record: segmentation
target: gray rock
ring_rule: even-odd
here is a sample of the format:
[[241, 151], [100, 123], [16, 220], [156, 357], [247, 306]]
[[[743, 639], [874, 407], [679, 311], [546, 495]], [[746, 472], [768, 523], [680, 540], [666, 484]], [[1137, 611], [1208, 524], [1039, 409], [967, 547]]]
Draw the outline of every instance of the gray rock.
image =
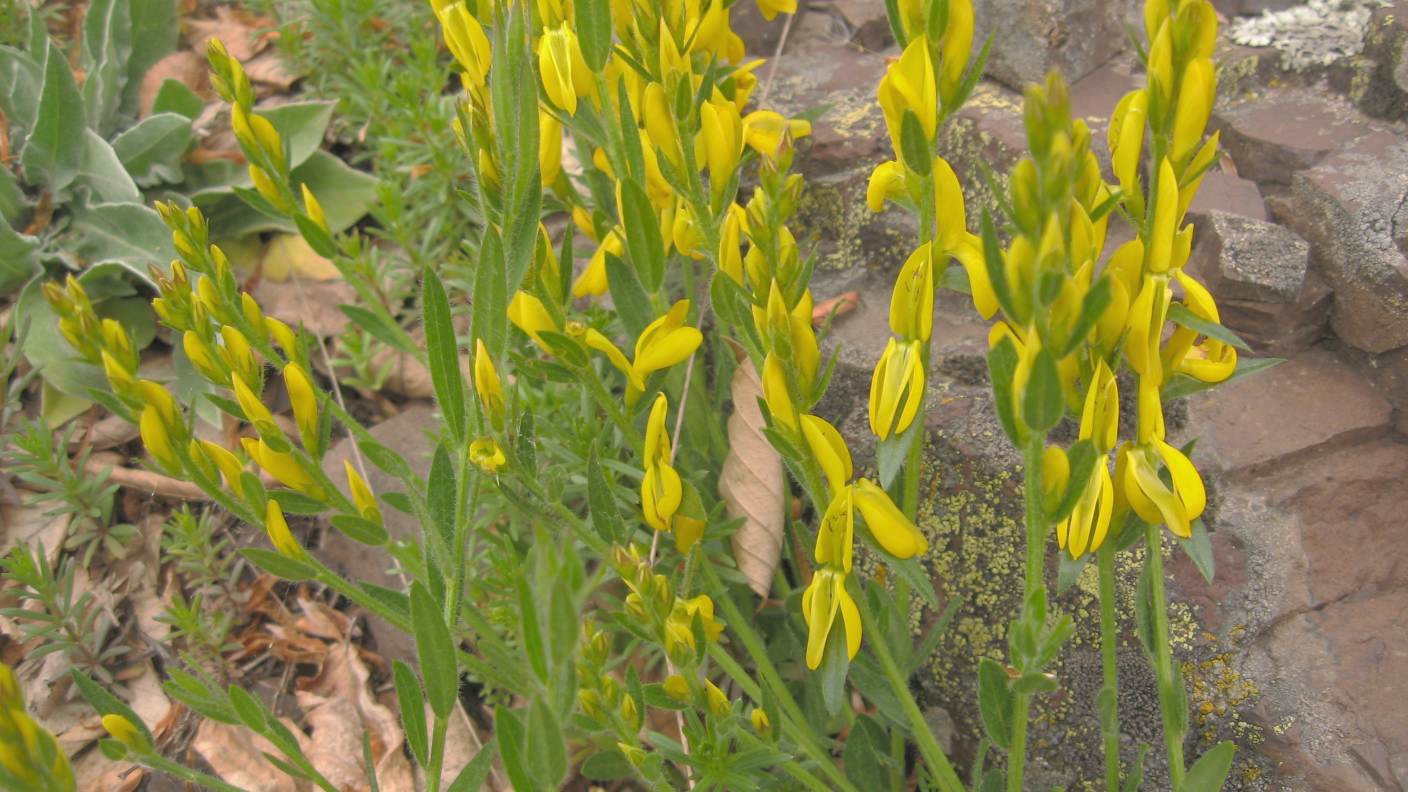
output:
[[1124, 49], [1126, 39], [1123, 29], [1123, 8], [1121, 4], [1104, 0], [998, 0], [975, 3], [975, 49], [990, 33], [994, 38], [986, 74], [1020, 91], [1029, 83], [1043, 80], [1049, 70], [1058, 69], [1070, 83], [1080, 79]]
[[1196, 260], [1190, 264], [1204, 278], [1205, 284], [1217, 297], [1254, 302], [1281, 304], [1294, 302], [1302, 292], [1308, 267], [1309, 245], [1292, 231], [1272, 223], [1213, 210], [1196, 223], [1196, 245], [1193, 255]]
[[1288, 184], [1295, 172], [1313, 166], [1351, 141], [1374, 132], [1376, 128], [1347, 103], [1320, 91], [1298, 88], [1269, 90], [1215, 109], [1210, 127], [1221, 131], [1221, 144], [1236, 164], [1238, 173], [1260, 184]]
[[1206, 174], [1189, 208], [1189, 217], [1196, 221], [1206, 216], [1209, 212], [1218, 211], [1255, 220], [1268, 220], [1265, 202], [1255, 182], [1221, 170], [1213, 170]]
[[1313, 168], [1296, 174], [1290, 191], [1272, 202], [1273, 214], [1311, 244], [1312, 266], [1335, 292], [1331, 321], [1335, 333], [1346, 343], [1370, 353], [1380, 353], [1408, 344], [1408, 264], [1403, 243], [1408, 218], [1403, 207], [1408, 201], [1408, 147], [1394, 134], [1379, 131], [1359, 139]]

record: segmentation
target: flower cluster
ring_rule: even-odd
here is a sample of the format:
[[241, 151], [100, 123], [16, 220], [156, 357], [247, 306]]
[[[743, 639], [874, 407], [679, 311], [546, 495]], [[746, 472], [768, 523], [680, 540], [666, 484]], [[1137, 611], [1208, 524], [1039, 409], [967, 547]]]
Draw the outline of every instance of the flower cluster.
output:
[[76, 781], [67, 757], [52, 734], [39, 725], [28, 713], [18, 681], [10, 667], [0, 663], [0, 785], [6, 788], [33, 790], [37, 792], [69, 792], [76, 788]]

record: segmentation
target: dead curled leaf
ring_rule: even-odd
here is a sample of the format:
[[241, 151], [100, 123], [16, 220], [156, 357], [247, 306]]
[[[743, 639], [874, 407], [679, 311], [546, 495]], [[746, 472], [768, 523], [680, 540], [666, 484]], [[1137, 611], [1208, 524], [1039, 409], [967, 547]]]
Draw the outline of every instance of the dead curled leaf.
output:
[[843, 316], [855, 310], [859, 303], [859, 292], [853, 291], [848, 291], [819, 303], [814, 306], [812, 313], [812, 322], [813, 326], [819, 326], [830, 320]]
[[720, 473], [718, 488], [730, 518], [744, 518], [744, 522], [731, 538], [736, 561], [752, 589], [761, 597], [767, 598], [780, 559], [783, 541], [785, 486], [781, 458], [763, 434], [764, 420], [757, 403], [762, 394], [759, 378], [751, 362], [745, 359], [738, 366], [730, 385], [734, 411], [727, 424], [730, 449]]

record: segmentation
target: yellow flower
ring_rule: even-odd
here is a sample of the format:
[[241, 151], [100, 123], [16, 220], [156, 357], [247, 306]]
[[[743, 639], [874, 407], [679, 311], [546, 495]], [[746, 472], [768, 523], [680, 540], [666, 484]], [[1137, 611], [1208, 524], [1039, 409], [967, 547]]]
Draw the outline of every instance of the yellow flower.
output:
[[817, 527], [815, 552], [817, 565], [839, 567], [842, 572], [850, 572], [855, 550], [856, 520], [855, 491], [848, 483], [836, 491], [821, 518], [821, 524]]
[[145, 753], [151, 750], [151, 745], [145, 736], [136, 725], [120, 714], [110, 713], [103, 716], [101, 720], [102, 725], [109, 735], [132, 751], [141, 753]]
[[[297, 335], [289, 325], [273, 317], [265, 317], [264, 325], [268, 334], [280, 348], [286, 357], [290, 359], [297, 357], [298, 348]], [[219, 381], [223, 382], [226, 379], [222, 377]]]
[[967, 275], [975, 308], [984, 319], [990, 319], [998, 312], [999, 304], [988, 271], [980, 239], [973, 234], [966, 234], [957, 248], [951, 252], [963, 267]]
[[452, 2], [438, 9], [437, 14], [447, 46], [463, 71], [468, 88], [482, 87], [486, 81], [491, 62], [491, 46], [482, 26], [469, 10], [464, 2]]
[[662, 392], [657, 397], [647, 421], [645, 441], [645, 468], [641, 488], [642, 511], [646, 521], [655, 531], [671, 531], [673, 518], [683, 499], [683, 486], [679, 475], [670, 463], [671, 449], [666, 423], [668, 415], [668, 400]]
[[269, 410], [260, 399], [245, 382], [238, 372], [231, 374], [231, 386], [234, 392], [238, 403], [247, 421], [255, 427], [262, 436], [282, 437], [282, 433]]
[[647, 83], [642, 94], [642, 110], [644, 125], [650, 140], [661, 149], [670, 163], [678, 167], [682, 165], [682, 152], [680, 148], [680, 139], [670, 107], [663, 87], [660, 83], [652, 81]]
[[[1139, 517], [1147, 522], [1167, 525], [1175, 535], [1185, 538], [1191, 537], [1191, 523], [1200, 516], [1206, 506], [1206, 491], [1200, 475], [1189, 459], [1180, 451], [1159, 438], [1155, 438], [1146, 446], [1132, 446], [1127, 449], [1122, 484], [1124, 497]], [[1159, 474], [1159, 462], [1169, 471], [1172, 486], [1165, 484]]]
[[[1236, 368], [1237, 352], [1235, 348], [1219, 340], [1207, 336], [1201, 344], [1194, 345], [1199, 333], [1179, 325], [1165, 345], [1161, 358], [1165, 379], [1175, 372], [1180, 372], [1205, 382], [1220, 382], [1230, 377]], [[1202, 284], [1180, 270], [1174, 274], [1184, 290], [1184, 303], [1191, 313], [1209, 322], [1220, 323], [1220, 316], [1212, 295]]]
[[323, 501], [326, 496], [326, 492], [316, 479], [293, 454], [272, 451], [263, 440], [242, 437], [241, 442], [247, 454], [261, 468], [287, 487], [308, 495], [316, 500]]
[[[633, 360], [627, 373], [634, 391], [643, 391], [645, 380], [653, 373], [673, 366], [689, 358], [702, 342], [702, 334], [698, 329], [684, 324], [690, 309], [690, 300], [683, 299], [676, 302], [667, 313], [651, 322], [641, 333], [636, 342]], [[628, 391], [628, 401], [634, 400]]]
[[208, 440], [199, 440], [199, 445], [205, 456], [209, 458], [224, 478], [227, 487], [234, 491], [238, 492], [241, 485], [241, 478], [244, 471], [244, 465], [236, 456], [223, 446]]
[[1133, 371], [1161, 382], [1163, 378], [1160, 356], [1160, 343], [1171, 296], [1166, 277], [1155, 277], [1146, 279], [1130, 308], [1128, 320], [1128, 337], [1125, 347], [1125, 353]]
[[1148, 271], [1155, 274], [1166, 273], [1174, 264], [1174, 238], [1181, 215], [1178, 211], [1180, 204], [1177, 177], [1168, 159], [1164, 158], [1159, 165], [1155, 199], [1151, 209], [1153, 213], [1152, 227], [1146, 242], [1148, 249], [1146, 253]]
[[1216, 77], [1211, 59], [1206, 57], [1193, 59], [1185, 68], [1174, 115], [1174, 120], [1171, 155], [1175, 161], [1180, 161], [1190, 154], [1201, 139], [1209, 118], [1216, 91]]
[[1118, 389], [1113, 372], [1103, 360], [1099, 360], [1084, 402], [1079, 432], [1079, 439], [1090, 439], [1098, 451], [1106, 453], [1113, 449], [1117, 438], [1119, 412]]
[[375, 496], [366, 480], [358, 473], [349, 459], [344, 459], [344, 468], [349, 490], [354, 504], [363, 518], [380, 523], [382, 518]]
[[811, 123], [803, 119], [788, 119], [775, 111], [767, 110], [758, 110], [748, 114], [742, 121], [744, 139], [747, 145], [762, 156], [771, 158], [779, 149], [785, 136], [788, 140], [794, 141], [811, 134]]
[[711, 681], [707, 680], [705, 682], [707, 704], [711, 713], [718, 717], [722, 717], [728, 714], [731, 709], [731, 703], [726, 694]]
[[770, 21], [774, 19], [779, 13], [795, 14], [797, 9], [797, 0], [757, 0], [758, 7], [765, 20]]
[[789, 433], [798, 432], [798, 414], [788, 386], [786, 373], [781, 362], [773, 352], [768, 352], [764, 361], [762, 384], [764, 401], [775, 424]]
[[934, 157], [933, 174], [936, 190], [936, 226], [937, 232], [935, 241], [943, 253], [953, 253], [965, 244], [971, 235], [967, 231], [965, 202], [962, 188], [955, 173], [949, 163], [941, 157]]
[[524, 291], [518, 291], [511, 300], [507, 310], [509, 320], [545, 350], [549, 349], [538, 335], [542, 331], [558, 331], [558, 326], [541, 301], [536, 296]]
[[474, 363], [474, 387], [484, 410], [496, 424], [502, 420], [505, 409], [505, 400], [500, 380], [491, 357], [482, 339], [476, 339], [476, 349]]
[[[892, 141], [893, 149], [902, 161], [904, 157], [900, 138], [903, 117], [906, 112], [913, 113], [919, 121], [926, 140], [933, 141], [936, 132], [938, 103], [936, 81], [926, 36], [920, 34], [910, 42], [898, 60], [890, 65], [879, 84], [878, 97]], [[914, 163], [906, 163], [912, 170]]]
[[900, 270], [892, 295], [889, 316], [890, 330], [902, 339], [928, 342], [932, 331], [935, 293], [933, 252], [932, 243], [926, 242], [910, 255]]
[[292, 534], [286, 521], [282, 509], [276, 500], [269, 499], [266, 509], [266, 532], [274, 548], [282, 555], [289, 559], [301, 561], [307, 559], [306, 551]]
[[1127, 93], [1116, 106], [1108, 131], [1108, 143], [1112, 152], [1111, 164], [1113, 172], [1127, 199], [1138, 194], [1137, 181], [1146, 123], [1147, 90], [1141, 88]]
[[720, 249], [718, 253], [719, 269], [741, 286], [744, 281], [741, 247], [742, 235], [747, 223], [745, 210], [736, 203], [732, 203], [724, 214], [720, 234]]
[[[220, 328], [220, 334], [223, 345], [216, 350], [230, 371], [239, 373], [246, 383], [255, 383], [262, 380], [263, 366], [256, 358], [250, 344], [244, 335], [234, 326], [227, 324]], [[202, 279], [201, 283], [206, 283], [210, 279]]]
[[700, 619], [706, 638], [711, 641], [717, 641], [725, 626], [715, 619], [714, 605], [710, 597], [706, 594], [701, 594], [695, 597], [678, 601], [683, 607], [687, 616], [692, 620], [696, 616]]
[[870, 175], [867, 185], [867, 205], [870, 210], [877, 213], [883, 211], [885, 202], [907, 195], [905, 170], [899, 162], [891, 160], [883, 162], [876, 166]]
[[538, 42], [538, 57], [543, 86], [550, 102], [570, 115], [576, 115], [579, 97], [589, 96], [594, 91], [594, 77], [584, 61], [576, 34], [566, 21], [561, 26], [544, 32]]
[[151, 404], [143, 408], [139, 421], [139, 432], [144, 445], [153, 458], [163, 467], [173, 472], [182, 470], [181, 459], [177, 453], [165, 423], [158, 408]]
[[663, 691], [674, 700], [683, 702], [687, 701], [691, 698], [691, 694], [688, 682], [684, 677], [678, 674], [671, 674], [666, 678], [662, 684]]
[[613, 228], [602, 241], [590, 259], [588, 264], [573, 283], [572, 295], [575, 299], [590, 296], [600, 296], [606, 293], [609, 287], [606, 258], [608, 253], [619, 258], [624, 254], [624, 241], [619, 229]]
[[1113, 513], [1114, 489], [1108, 465], [1102, 455], [1070, 515], [1056, 525], [1058, 546], [1067, 551], [1072, 559], [1078, 559], [1087, 552], [1093, 552], [1099, 548], [1106, 537]]
[[703, 161], [708, 167], [711, 189], [718, 196], [731, 180], [743, 150], [744, 140], [743, 124], [737, 106], [719, 94], [699, 107], [701, 129], [698, 140], [703, 147]]
[[853, 659], [859, 650], [862, 630], [859, 610], [845, 586], [846, 573], [830, 567], [821, 567], [816, 570], [802, 597], [802, 612], [809, 631], [805, 659], [808, 668], [815, 669], [819, 667], [824, 656], [827, 640], [839, 614], [843, 623], [848, 657]]
[[288, 363], [283, 370], [284, 381], [290, 400], [295, 420], [305, 449], [313, 454], [320, 445], [320, 432], [317, 396], [310, 379], [301, 366], [296, 363]]
[[546, 189], [552, 186], [561, 171], [561, 160], [563, 139], [562, 126], [555, 116], [539, 108], [539, 136], [538, 158], [540, 170], [540, 184]]
[[875, 369], [872, 379], [869, 402], [869, 419], [872, 432], [882, 441], [906, 431], [918, 413], [925, 396], [925, 376], [922, 359], [923, 345], [920, 341], [901, 341], [891, 338]]
[[974, 27], [974, 14], [971, 0], [948, 0], [947, 22], [941, 40], [941, 67], [939, 91], [945, 107], [952, 110], [949, 106], [955, 101], [971, 52]]
[[898, 558], [904, 559], [921, 555], [927, 551], [928, 543], [925, 537], [894, 503], [886, 492], [868, 479], [860, 478], [852, 485], [854, 506], [861, 514], [872, 537], [889, 553]]
[[807, 414], [800, 417], [801, 432], [814, 458], [822, 469], [833, 494], [839, 493], [853, 475], [852, 459], [848, 447], [838, 431], [828, 421], [813, 415]]
[[300, 186], [304, 207], [304, 212], [313, 222], [316, 226], [326, 233], [331, 233], [322, 207], [315, 195], [305, 182]]

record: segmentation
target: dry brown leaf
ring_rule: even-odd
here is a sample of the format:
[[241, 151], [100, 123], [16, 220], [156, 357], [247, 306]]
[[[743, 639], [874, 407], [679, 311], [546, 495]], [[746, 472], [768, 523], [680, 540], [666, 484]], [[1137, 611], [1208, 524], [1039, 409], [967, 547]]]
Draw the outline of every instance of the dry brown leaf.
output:
[[169, 79], [177, 80], [198, 95], [205, 96], [209, 91], [208, 73], [209, 67], [206, 61], [190, 50], [182, 50], [168, 54], [156, 62], [144, 75], [139, 91], [139, 117], [145, 117], [150, 114], [152, 107], [163, 84]]
[[830, 319], [838, 318], [855, 310], [859, 303], [859, 293], [855, 291], [848, 291], [815, 305], [812, 312], [812, 324], [817, 327]]
[[758, 376], [751, 362], [745, 359], [738, 366], [730, 385], [734, 411], [727, 424], [730, 449], [720, 473], [718, 488], [730, 518], [744, 518], [744, 522], [731, 538], [736, 561], [752, 589], [761, 597], [767, 597], [780, 559], [783, 540], [785, 486], [781, 458], [762, 433], [765, 423], [756, 401], [763, 394]]
[[[278, 756], [279, 752], [271, 743], [241, 725], [229, 725], [203, 719], [191, 745], [217, 776], [228, 783], [246, 789], [267, 792], [301, 792], [299, 784], [276, 769], [263, 757], [265, 752]], [[293, 723], [284, 722], [296, 736], [301, 737], [303, 733]]]
[[265, 313], [296, 327], [300, 326], [321, 337], [339, 336], [350, 320], [336, 307], [341, 304], [356, 304], [355, 290], [344, 281], [314, 281], [300, 280], [297, 284], [275, 283], [266, 279], [260, 281], [253, 290], [253, 295], [263, 308]]
[[[45, 513], [52, 511], [52, 505], [16, 506], [0, 503], [0, 555], [8, 554], [13, 547], [22, 542], [33, 546], [41, 542], [50, 563], [55, 563], [67, 534], [70, 519], [70, 515], [62, 514], [49, 516]], [[19, 490], [22, 498], [29, 493]]]
[[267, 50], [244, 64], [244, 68], [252, 82], [270, 86], [280, 91], [287, 92], [301, 75], [294, 73], [287, 62], [274, 50]]
[[255, 17], [242, 10], [229, 6], [217, 6], [215, 19], [187, 19], [187, 40], [197, 54], [204, 55], [208, 42], [213, 38], [219, 38], [230, 54], [241, 61], [248, 61], [266, 46], [267, 41], [259, 35], [258, 28], [268, 26], [269, 21]]
[[312, 732], [307, 753], [311, 762], [339, 789], [365, 789], [366, 770], [363, 763], [362, 734], [369, 735], [379, 786], [387, 792], [412, 792], [414, 785], [411, 767], [402, 750], [403, 736], [396, 713], [375, 699], [369, 685], [370, 674], [354, 646], [344, 642], [331, 647], [320, 673], [315, 677], [300, 680], [296, 700], [306, 713], [306, 722]]
[[284, 282], [295, 276], [305, 281], [341, 280], [341, 274], [331, 261], [315, 253], [302, 236], [297, 234], [284, 233], [275, 236], [269, 243], [264, 253], [261, 265], [261, 278], [276, 282]]

